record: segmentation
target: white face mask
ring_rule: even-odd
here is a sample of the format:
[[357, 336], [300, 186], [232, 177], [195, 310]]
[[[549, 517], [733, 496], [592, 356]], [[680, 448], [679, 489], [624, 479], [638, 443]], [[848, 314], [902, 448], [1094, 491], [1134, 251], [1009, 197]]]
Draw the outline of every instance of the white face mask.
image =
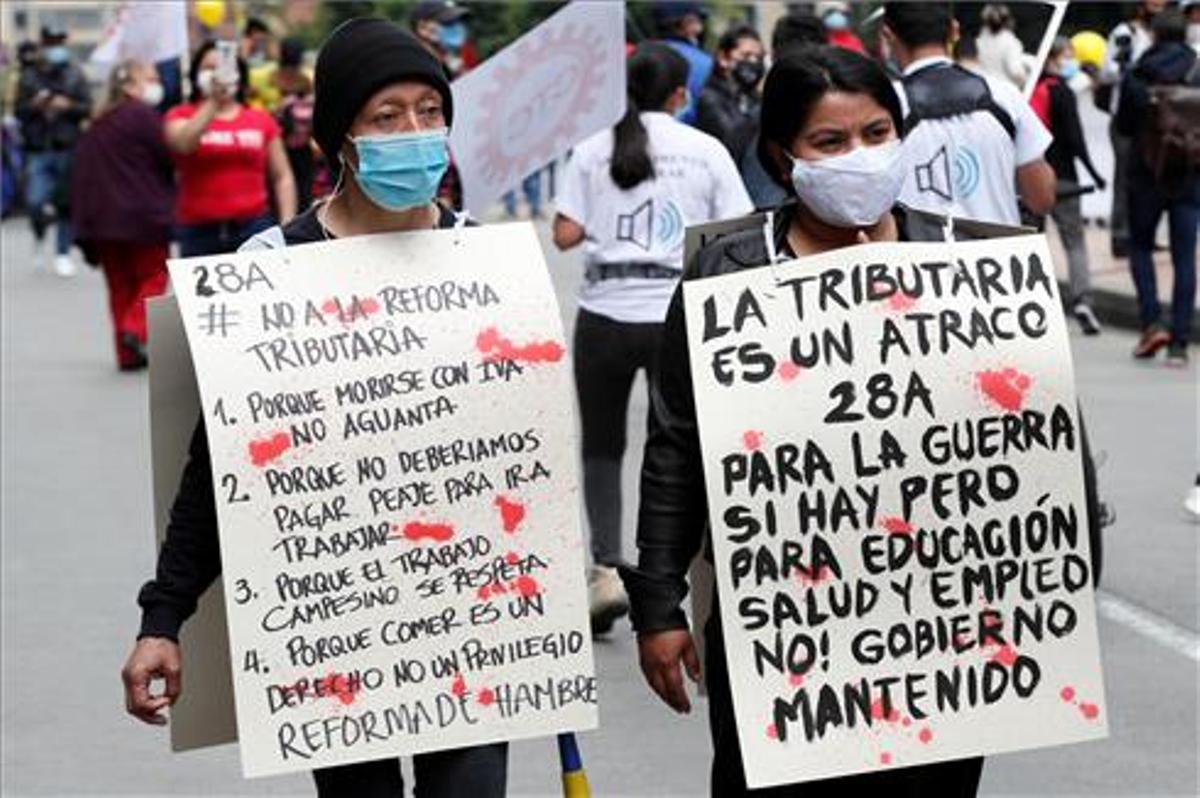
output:
[[140, 99], [149, 106], [156, 107], [162, 103], [164, 96], [164, 90], [163, 85], [159, 82], [155, 81], [147, 84], [143, 87]]
[[211, 96], [213, 87], [216, 77], [216, 69], [202, 69], [197, 74], [197, 86], [200, 92], [206, 97]]
[[808, 160], [792, 157], [792, 182], [799, 199], [818, 219], [833, 226], [861, 228], [874, 225], [896, 203], [903, 185], [906, 172], [899, 139], [875, 146], [861, 146], [845, 154], [818, 160]]

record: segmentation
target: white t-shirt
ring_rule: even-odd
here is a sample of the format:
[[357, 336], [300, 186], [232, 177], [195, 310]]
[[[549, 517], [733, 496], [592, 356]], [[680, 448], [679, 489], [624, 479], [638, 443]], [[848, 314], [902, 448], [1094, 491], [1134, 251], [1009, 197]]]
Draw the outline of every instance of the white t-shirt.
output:
[[[1012, 84], [984, 75], [993, 99], [1012, 118], [1016, 131], [1015, 140], [992, 113], [984, 111], [944, 119], [924, 120], [903, 140], [908, 172], [900, 200], [912, 207], [937, 213], [1012, 225], [1020, 224], [1016, 187], [1016, 169], [1042, 158], [1053, 138], [1027, 102]], [[905, 71], [905, 76], [936, 62], [950, 63], [949, 58], [935, 57], [912, 62]], [[904, 115], [909, 112], [902, 83], [895, 84]]]
[[[601, 131], [578, 145], [567, 165], [560, 194], [557, 199], [557, 211], [582, 226], [586, 232], [584, 248], [586, 264], [623, 263], [652, 263], [681, 273], [685, 227], [697, 224], [744, 215], [754, 209], [729, 152], [717, 139], [681, 123], [665, 112], [645, 112], [639, 116], [647, 131], [655, 177], [627, 190], [618, 189], [609, 174], [613, 141], [612, 129]], [[578, 299], [581, 308], [623, 323], [661, 323], [677, 279], [623, 277], [584, 282]]]

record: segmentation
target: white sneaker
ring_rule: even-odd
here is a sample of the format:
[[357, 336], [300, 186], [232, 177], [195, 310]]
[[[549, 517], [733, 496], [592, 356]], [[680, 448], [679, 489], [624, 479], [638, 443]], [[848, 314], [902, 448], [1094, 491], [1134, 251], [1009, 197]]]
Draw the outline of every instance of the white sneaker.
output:
[[75, 276], [77, 269], [73, 261], [69, 255], [56, 255], [54, 261], [53, 267], [55, 274], [61, 277], [67, 278]]
[[1191, 488], [1184, 502], [1184, 508], [1193, 523], [1200, 523], [1200, 485], [1196, 485]]
[[607, 634], [617, 619], [628, 614], [630, 606], [628, 597], [616, 568], [598, 565], [592, 568], [588, 576], [589, 602], [592, 634]]

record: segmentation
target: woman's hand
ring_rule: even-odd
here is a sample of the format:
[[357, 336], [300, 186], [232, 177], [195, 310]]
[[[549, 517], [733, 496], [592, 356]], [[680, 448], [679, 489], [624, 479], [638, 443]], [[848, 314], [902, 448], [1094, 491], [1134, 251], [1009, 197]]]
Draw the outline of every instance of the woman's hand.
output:
[[684, 629], [678, 629], [639, 635], [638, 642], [641, 669], [648, 684], [663, 701], [676, 711], [682, 713], [690, 713], [691, 705], [681, 673], [681, 662], [691, 681], [698, 683], [700, 679], [700, 663], [691, 633]]
[[[159, 712], [175, 702], [181, 692], [181, 659], [179, 646], [175, 641], [160, 637], [145, 637], [137, 641], [122, 670], [121, 674], [124, 685], [127, 712], [145, 723], [156, 725], [165, 725], [168, 719]], [[152, 695], [150, 691], [151, 682], [160, 677], [166, 684], [161, 695]]]

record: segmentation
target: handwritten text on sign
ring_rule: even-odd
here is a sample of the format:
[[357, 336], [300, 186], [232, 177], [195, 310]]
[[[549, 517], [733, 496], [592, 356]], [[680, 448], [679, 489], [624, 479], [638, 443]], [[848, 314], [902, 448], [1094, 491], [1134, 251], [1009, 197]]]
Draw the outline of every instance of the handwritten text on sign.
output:
[[568, 366], [557, 307], [536, 237], [526, 224], [341, 240], [281, 250], [174, 261], [170, 265], [198, 375], [214, 469], [243, 767], [250, 776], [591, 727], [597, 719], [577, 511], [577, 481]]
[[686, 316], [729, 671], [749, 783], [763, 786], [1103, 737], [1106, 733], [1081, 468], [1080, 439], [1067, 337], [1044, 237], [1024, 236], [965, 243], [870, 244], [787, 264], [685, 283]]

